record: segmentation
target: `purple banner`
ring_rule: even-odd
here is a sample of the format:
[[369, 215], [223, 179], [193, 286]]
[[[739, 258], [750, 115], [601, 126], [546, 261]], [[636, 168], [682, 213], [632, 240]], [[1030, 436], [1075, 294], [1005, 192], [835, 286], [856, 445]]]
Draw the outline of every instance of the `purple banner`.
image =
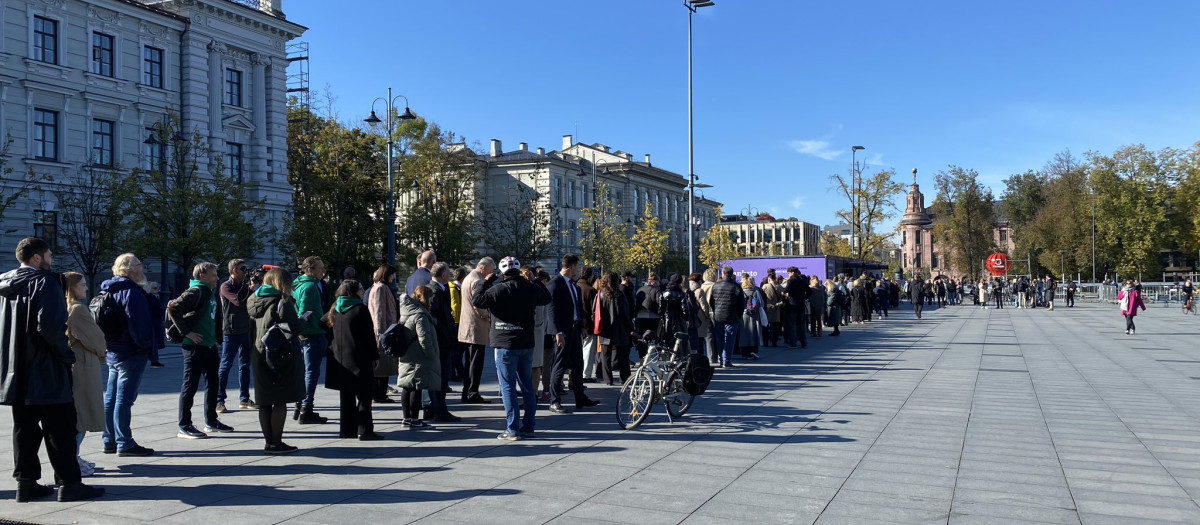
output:
[[827, 259], [823, 256], [814, 256], [810, 257], [777, 257], [743, 258], [735, 259], [725, 262], [723, 266], [733, 266], [735, 279], [740, 283], [741, 273], [745, 272], [750, 274], [756, 284], [760, 283], [763, 277], [767, 275], [767, 269], [774, 269], [777, 276], [787, 276], [786, 272], [787, 268], [794, 266], [799, 269], [799, 273], [807, 277], [816, 276], [822, 281], [826, 278], [829, 271], [827, 267]]

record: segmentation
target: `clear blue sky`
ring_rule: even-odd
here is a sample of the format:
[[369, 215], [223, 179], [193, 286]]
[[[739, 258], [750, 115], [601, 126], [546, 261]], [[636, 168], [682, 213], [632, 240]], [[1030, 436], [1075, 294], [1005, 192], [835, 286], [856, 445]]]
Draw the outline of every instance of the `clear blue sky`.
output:
[[[851, 145], [862, 145], [868, 173], [890, 167], [906, 182], [913, 167], [931, 203], [933, 174], [951, 164], [976, 169], [999, 196], [1006, 176], [1041, 167], [1058, 151], [1110, 153], [1124, 144], [1185, 148], [1200, 140], [1200, 57], [1193, 38], [1200, 2], [1189, 0], [1112, 1], [1108, 0], [981, 2], [945, 1], [890, 1], [718, 0], [694, 16], [695, 167], [708, 196], [726, 203], [727, 213], [747, 206], [824, 225], [835, 222], [834, 211], [847, 205], [831, 190], [830, 174], [849, 171]], [[345, 122], [359, 122], [389, 86], [408, 97], [413, 111], [485, 147], [490, 138], [501, 139], [507, 151], [526, 141], [533, 148], [559, 149], [564, 133], [633, 153], [637, 159], [649, 152], [655, 165], [683, 174], [687, 172], [687, 13], [680, 0], [355, 1], [284, 0], [288, 19], [309, 27], [312, 85], [319, 100], [326, 87], [334, 96], [332, 110]]]

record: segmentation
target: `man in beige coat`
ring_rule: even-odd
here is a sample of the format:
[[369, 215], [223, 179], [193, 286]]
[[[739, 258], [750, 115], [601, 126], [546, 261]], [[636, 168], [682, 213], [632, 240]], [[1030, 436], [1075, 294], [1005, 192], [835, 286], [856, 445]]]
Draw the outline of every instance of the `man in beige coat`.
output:
[[473, 307], [475, 282], [486, 279], [495, 271], [496, 265], [492, 258], [484, 257], [478, 263], [475, 269], [464, 278], [461, 286], [462, 302], [458, 334], [458, 341], [463, 346], [467, 363], [466, 375], [463, 379], [462, 403], [490, 403], [491, 401], [482, 397], [479, 392], [484, 367], [485, 349], [490, 344], [491, 314], [487, 309]]

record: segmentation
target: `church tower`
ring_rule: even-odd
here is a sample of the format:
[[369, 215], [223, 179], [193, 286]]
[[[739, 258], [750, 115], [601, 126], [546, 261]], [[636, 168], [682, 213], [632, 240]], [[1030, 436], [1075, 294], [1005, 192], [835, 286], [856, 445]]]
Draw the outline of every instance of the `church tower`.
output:
[[916, 181], [917, 169], [913, 168], [913, 182], [907, 195], [906, 210], [900, 222], [902, 235], [901, 240], [902, 267], [906, 277], [911, 277], [916, 273], [930, 269], [933, 261], [931, 236], [932, 230], [932, 218], [925, 208], [923, 196]]

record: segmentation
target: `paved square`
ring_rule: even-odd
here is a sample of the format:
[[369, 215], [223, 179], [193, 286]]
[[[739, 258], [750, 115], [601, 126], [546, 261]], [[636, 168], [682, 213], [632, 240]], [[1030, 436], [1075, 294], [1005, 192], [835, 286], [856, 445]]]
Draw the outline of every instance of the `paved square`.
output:
[[[683, 420], [669, 424], [661, 407], [638, 431], [618, 431], [612, 412], [616, 389], [593, 385], [589, 392], [605, 405], [567, 417], [539, 411], [538, 439], [504, 444], [494, 438], [503, 427], [500, 404], [451, 406], [465, 420], [429, 431], [402, 430], [398, 405], [376, 408], [376, 426], [389, 439], [370, 443], [336, 438], [336, 425], [301, 426], [289, 421], [284, 440], [302, 448], [298, 454], [264, 457], [255, 411], [234, 411], [221, 418], [239, 431], [193, 442], [175, 438], [180, 365], [177, 351], [166, 354], [167, 369], [149, 369], [133, 419], [137, 441], [160, 452], [149, 459], [101, 455], [99, 435], [88, 435], [83, 456], [97, 463], [97, 475], [87, 480], [110, 491], [101, 501], [65, 504], [49, 501], [15, 504], [12, 481], [0, 485], [0, 517], [43, 523], [325, 524], [330, 523], [820, 523], [1200, 523], [1200, 348], [1200, 318], [1182, 316], [1177, 309], [1154, 306], [1138, 318], [1139, 334], [1128, 337], [1114, 305], [1080, 304], [1077, 308], [983, 310], [966, 305], [930, 310], [917, 322], [906, 305], [888, 319], [846, 329], [842, 337], [813, 339], [807, 350], [764, 349], [762, 360], [719, 372], [711, 389]], [[0, 472], [12, 472], [11, 425], [5, 425], [0, 443]], [[321, 388], [317, 397], [320, 412], [336, 416], [335, 393]], [[484, 394], [496, 397], [494, 379]]]

